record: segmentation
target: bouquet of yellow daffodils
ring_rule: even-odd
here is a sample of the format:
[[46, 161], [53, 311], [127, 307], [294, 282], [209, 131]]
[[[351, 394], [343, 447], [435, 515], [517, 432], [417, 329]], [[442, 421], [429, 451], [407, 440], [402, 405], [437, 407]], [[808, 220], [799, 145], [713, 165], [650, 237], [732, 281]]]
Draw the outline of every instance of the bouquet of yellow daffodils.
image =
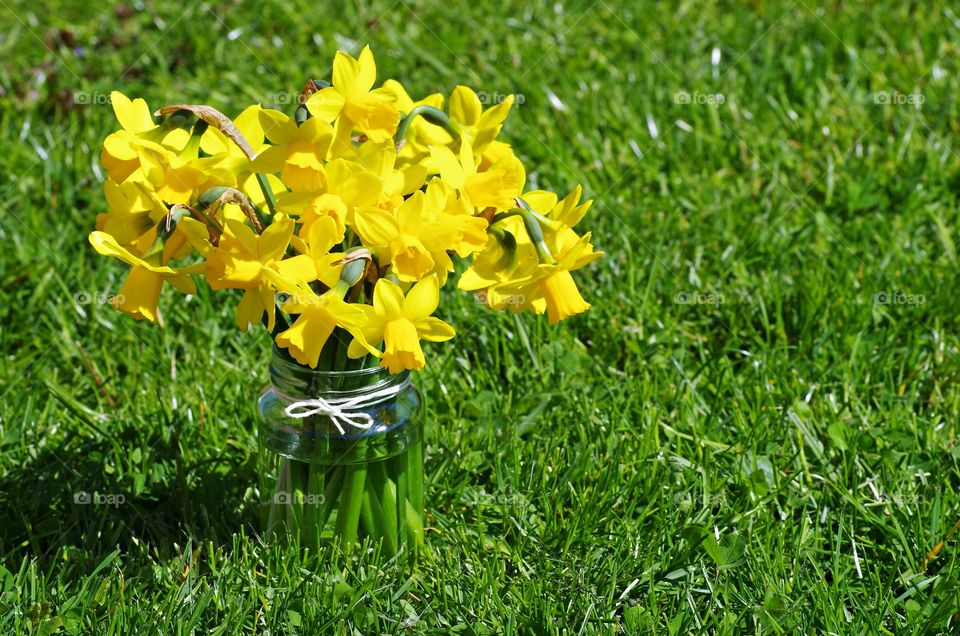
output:
[[342, 368], [345, 360], [373, 356], [391, 373], [424, 368], [425, 358], [420, 341], [449, 341], [454, 328], [435, 316], [441, 288], [454, 270], [454, 256], [471, 263], [458, 279], [458, 288], [475, 293], [491, 309], [547, 313], [551, 324], [588, 309], [570, 273], [597, 258], [588, 233], [579, 236], [573, 229], [589, 208], [578, 187], [563, 198], [543, 190], [524, 191], [525, 169], [508, 144], [497, 138], [514, 101], [511, 95], [486, 110], [474, 90], [457, 85], [446, 104], [439, 93], [415, 102], [400, 83], [390, 79], [377, 88], [374, 55], [365, 47], [357, 59], [339, 51], [333, 62], [332, 82], [307, 81], [293, 116], [252, 104], [232, 120], [210, 106], [170, 105], [152, 115], [145, 101], [113, 92], [111, 102], [121, 128], [105, 138], [101, 159], [108, 176], [104, 186], [109, 212], [99, 215], [89, 240], [98, 253], [116, 258], [132, 267], [112, 304], [133, 317], [163, 323], [158, 301], [165, 283], [186, 294], [196, 293], [194, 276], [202, 276], [213, 289], [242, 289], [235, 317], [240, 330], [262, 322], [280, 347], [302, 366]]

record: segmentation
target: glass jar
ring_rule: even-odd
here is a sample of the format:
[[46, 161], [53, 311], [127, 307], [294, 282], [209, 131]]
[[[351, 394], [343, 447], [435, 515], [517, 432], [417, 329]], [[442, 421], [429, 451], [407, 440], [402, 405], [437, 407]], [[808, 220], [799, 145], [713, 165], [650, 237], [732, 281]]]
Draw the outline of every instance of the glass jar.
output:
[[257, 402], [262, 419], [260, 433], [260, 487], [262, 526], [268, 540], [284, 540], [314, 549], [324, 543], [336, 542], [348, 553], [359, 542], [369, 538], [389, 558], [406, 549], [412, 561], [422, 545], [424, 493], [422, 400], [407, 371], [393, 376], [380, 366], [346, 370], [310, 369], [291, 360], [284, 351], [275, 347], [270, 366], [270, 384]]

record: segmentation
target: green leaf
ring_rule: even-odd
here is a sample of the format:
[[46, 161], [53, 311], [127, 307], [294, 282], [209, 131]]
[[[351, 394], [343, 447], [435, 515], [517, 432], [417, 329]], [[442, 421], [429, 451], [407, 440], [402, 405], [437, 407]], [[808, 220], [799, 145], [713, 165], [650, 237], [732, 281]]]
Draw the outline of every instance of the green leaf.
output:
[[746, 540], [743, 535], [735, 534], [729, 534], [722, 537], [719, 542], [712, 533], [706, 536], [703, 543], [704, 548], [708, 554], [720, 568], [735, 567], [742, 558], [744, 554], [746, 546]]

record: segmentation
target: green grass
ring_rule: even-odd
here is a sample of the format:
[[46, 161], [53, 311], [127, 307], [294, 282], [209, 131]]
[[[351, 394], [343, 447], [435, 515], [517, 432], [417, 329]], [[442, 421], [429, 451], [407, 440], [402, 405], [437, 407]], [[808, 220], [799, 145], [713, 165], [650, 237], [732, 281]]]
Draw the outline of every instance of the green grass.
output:
[[[0, 394], [0, 629], [5, 633], [322, 633], [955, 634], [960, 610], [960, 496], [957, 220], [960, 13], [952, 3], [720, 2], [363, 2], [341, 7], [315, 2], [169, 3], [149, 0], [129, 18], [97, 3], [5, 0], [0, 8]], [[426, 447], [428, 549], [416, 576], [364, 554], [352, 561], [330, 550], [302, 557], [256, 539], [256, 399], [266, 379], [270, 337], [235, 330], [229, 295], [164, 296], [165, 330], [76, 298], [117, 292], [123, 268], [95, 255], [85, 239], [102, 201], [97, 148], [114, 123], [103, 97], [114, 87], [151, 103], [208, 103], [233, 115], [251, 101], [276, 102], [327, 71], [335, 49], [369, 42], [377, 55], [381, 79], [395, 76], [416, 96], [466, 83], [485, 93], [524, 95], [503, 133], [527, 163], [531, 184], [565, 191], [579, 181], [597, 202], [584, 222], [607, 255], [577, 277], [593, 310], [554, 328], [534, 316], [491, 315], [465, 294], [445, 296], [439, 313], [459, 330], [455, 343], [429, 349], [429, 368], [417, 378], [430, 403]], [[124, 497], [116, 506], [74, 504], [80, 492]]]

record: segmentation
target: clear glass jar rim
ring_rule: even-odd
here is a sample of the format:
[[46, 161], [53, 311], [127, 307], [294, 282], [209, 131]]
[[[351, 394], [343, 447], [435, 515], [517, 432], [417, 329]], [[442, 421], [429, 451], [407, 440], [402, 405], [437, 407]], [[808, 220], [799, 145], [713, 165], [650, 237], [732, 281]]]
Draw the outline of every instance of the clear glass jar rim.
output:
[[[328, 370], [312, 368], [308, 366], [302, 365], [288, 358], [276, 344], [273, 348], [273, 360], [271, 364], [281, 364], [288, 368], [297, 372], [302, 373], [325, 377], [359, 377], [371, 375], [388, 373], [386, 369], [378, 365], [356, 369], [342, 370]], [[401, 379], [404, 374], [395, 374], [396, 379]], [[394, 377], [393, 373], [388, 377]]]
[[[270, 365], [270, 383], [273, 390], [286, 401], [294, 401], [324, 396], [338, 398], [358, 397], [397, 385], [399, 392], [412, 384], [409, 370], [394, 375], [380, 365], [347, 370], [334, 370], [314, 369], [291, 360], [275, 344]], [[323, 386], [329, 383], [338, 383], [345, 382], [347, 386]], [[307, 391], [305, 384], [320, 384]]]

